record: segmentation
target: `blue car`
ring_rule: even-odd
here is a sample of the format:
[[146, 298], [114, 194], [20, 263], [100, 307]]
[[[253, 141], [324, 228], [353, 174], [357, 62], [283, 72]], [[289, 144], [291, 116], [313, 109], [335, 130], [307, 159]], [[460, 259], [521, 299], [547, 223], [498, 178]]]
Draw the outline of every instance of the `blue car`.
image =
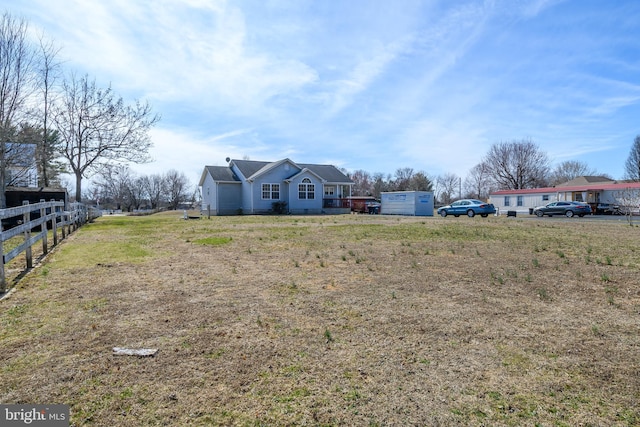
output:
[[496, 210], [493, 204], [488, 203], [475, 199], [464, 199], [453, 202], [449, 205], [441, 207], [436, 212], [443, 217], [450, 215], [457, 217], [461, 215], [466, 215], [469, 217], [474, 217], [475, 215], [479, 215], [483, 217], [486, 217], [491, 214], [495, 214]]

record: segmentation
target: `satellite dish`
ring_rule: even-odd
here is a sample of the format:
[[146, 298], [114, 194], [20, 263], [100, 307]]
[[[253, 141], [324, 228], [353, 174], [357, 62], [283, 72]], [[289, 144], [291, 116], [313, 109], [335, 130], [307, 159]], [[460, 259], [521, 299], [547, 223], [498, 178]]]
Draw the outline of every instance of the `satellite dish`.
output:
[[231, 159], [229, 157], [225, 157], [227, 158], [225, 159], [227, 163], [230, 162]]

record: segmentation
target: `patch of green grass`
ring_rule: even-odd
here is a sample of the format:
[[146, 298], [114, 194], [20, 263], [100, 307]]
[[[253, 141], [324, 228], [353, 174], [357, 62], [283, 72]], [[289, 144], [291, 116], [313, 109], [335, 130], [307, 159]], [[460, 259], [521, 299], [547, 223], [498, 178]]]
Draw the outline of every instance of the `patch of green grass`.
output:
[[204, 245], [215, 246], [223, 245], [228, 243], [232, 241], [232, 238], [228, 237], [206, 237], [208, 238], [203, 238], [194, 240], [193, 243]]
[[20, 324], [24, 315], [28, 312], [29, 307], [25, 304], [19, 304], [13, 306], [7, 310], [6, 316], [3, 316], [1, 323], [3, 327], [6, 326], [12, 326]]
[[139, 263], [155, 255], [154, 252], [145, 247], [144, 242], [123, 240], [119, 241], [97, 241], [89, 243], [83, 242], [78, 242], [71, 245], [65, 245], [61, 246], [59, 251], [56, 255], [56, 268], [61, 269], [95, 266], [97, 265], [106, 266], [111, 266], [117, 263]]
[[274, 396], [274, 401], [281, 403], [293, 402], [297, 400], [311, 395], [311, 391], [305, 387], [297, 388], [292, 390], [290, 394]]
[[205, 358], [214, 360], [220, 358], [228, 351], [224, 348], [220, 348], [216, 350], [206, 353], [205, 354]]
[[595, 324], [591, 326], [591, 331], [594, 336], [600, 337], [604, 336], [604, 333], [603, 333], [598, 325]]
[[83, 309], [87, 311], [92, 311], [94, 312], [99, 310], [107, 306], [108, 302], [107, 298], [101, 297], [103, 298], [98, 298], [90, 300], [86, 302], [82, 305]]
[[327, 343], [330, 343], [334, 341], [334, 339], [331, 333], [327, 327], [324, 332], [324, 336], [326, 340]]
[[550, 301], [551, 299], [551, 298], [545, 288], [539, 288], [537, 291], [537, 293], [540, 299], [544, 301]]

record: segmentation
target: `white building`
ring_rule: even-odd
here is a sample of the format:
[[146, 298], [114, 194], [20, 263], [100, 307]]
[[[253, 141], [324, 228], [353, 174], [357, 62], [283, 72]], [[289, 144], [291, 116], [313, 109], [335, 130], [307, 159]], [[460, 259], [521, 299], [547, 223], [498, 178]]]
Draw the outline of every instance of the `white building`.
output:
[[614, 181], [604, 177], [584, 176], [554, 187], [514, 190], [499, 190], [490, 194], [490, 200], [499, 212], [514, 211], [528, 214], [533, 208], [555, 201], [577, 201], [589, 203], [595, 213], [599, 206], [604, 204], [617, 205], [630, 210], [636, 214], [640, 208], [640, 182], [630, 182]]

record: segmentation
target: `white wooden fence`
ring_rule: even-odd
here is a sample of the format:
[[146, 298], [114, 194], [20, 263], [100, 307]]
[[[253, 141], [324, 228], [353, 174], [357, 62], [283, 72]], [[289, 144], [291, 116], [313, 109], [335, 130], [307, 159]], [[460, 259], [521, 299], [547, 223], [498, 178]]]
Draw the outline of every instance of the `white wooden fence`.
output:
[[[0, 209], [0, 253], [1, 257], [0, 268], [0, 293], [4, 293], [6, 289], [5, 265], [24, 252], [26, 260], [26, 270], [31, 269], [33, 265], [32, 247], [41, 241], [43, 255], [47, 254], [49, 249], [57, 245], [60, 239], [64, 239], [68, 235], [87, 222], [91, 221], [100, 215], [99, 211], [79, 203], [70, 203], [70, 210], [65, 210], [65, 203], [61, 201], [51, 201], [47, 202], [43, 200], [32, 205], [25, 201], [22, 206], [4, 209]], [[22, 242], [5, 253], [4, 245], [9, 239], [23, 237]], [[5, 222], [9, 225], [15, 225], [5, 231], [1, 222]], [[49, 231], [52, 232], [53, 244], [49, 246]], [[34, 215], [34, 211], [40, 215]]]

